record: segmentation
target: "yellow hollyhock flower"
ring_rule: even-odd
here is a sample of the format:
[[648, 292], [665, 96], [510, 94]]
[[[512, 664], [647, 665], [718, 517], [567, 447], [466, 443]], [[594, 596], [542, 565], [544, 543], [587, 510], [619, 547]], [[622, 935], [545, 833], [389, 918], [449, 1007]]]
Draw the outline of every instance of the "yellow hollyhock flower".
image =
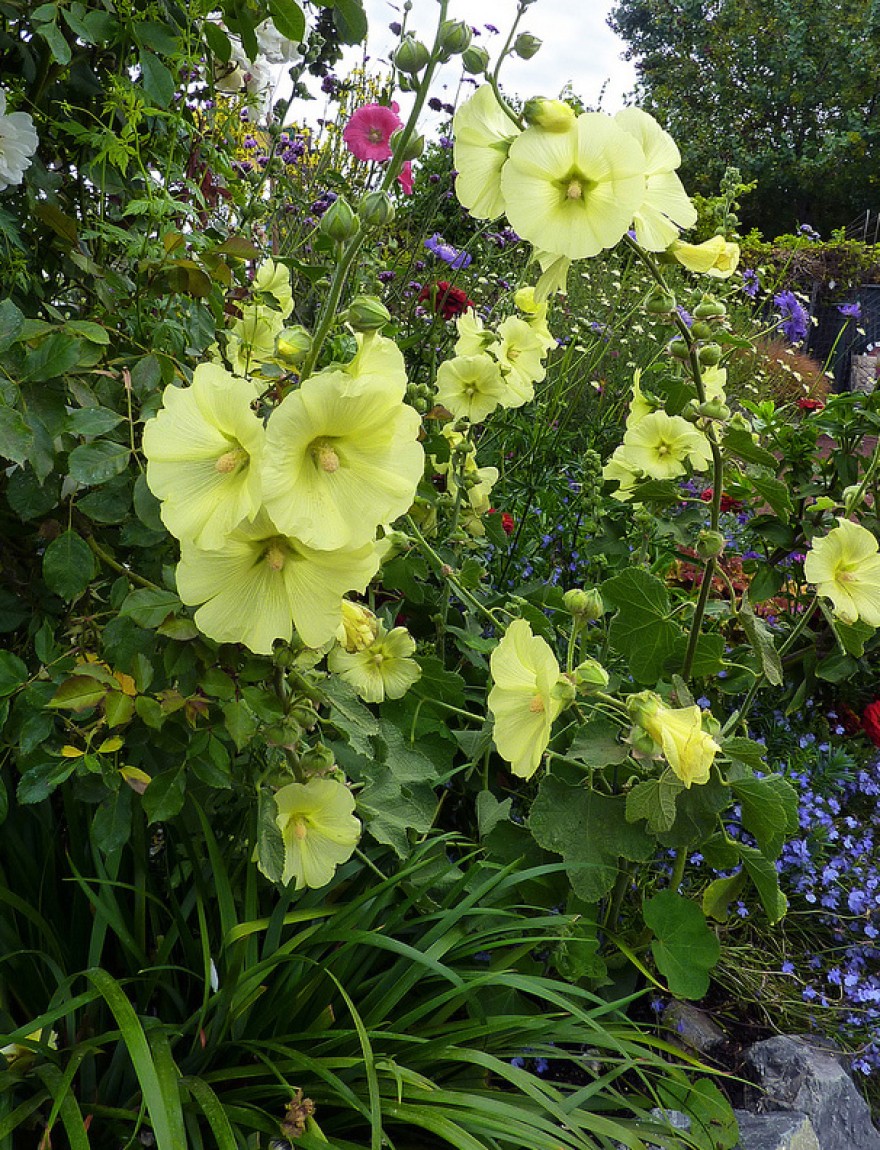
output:
[[645, 396], [641, 389], [640, 383], [642, 372], [640, 368], [634, 371], [629, 411], [626, 420], [626, 427], [629, 428], [634, 426], [657, 409], [656, 404], [650, 402]]
[[257, 371], [261, 365], [274, 359], [277, 339], [284, 327], [284, 319], [281, 312], [261, 304], [249, 304], [242, 307], [242, 316], [232, 324], [227, 334], [226, 356], [234, 372], [240, 375], [248, 375]]
[[441, 364], [437, 373], [437, 401], [456, 419], [466, 417], [473, 423], [480, 423], [505, 400], [509, 390], [503, 378], [498, 363], [486, 353], [468, 356], [458, 356]]
[[707, 401], [716, 401], [722, 404], [726, 404], [727, 369], [717, 366], [706, 366], [701, 369], [701, 374]]
[[[19, 1042], [13, 1042], [0, 1047], [0, 1053], [6, 1061], [6, 1065], [11, 1066], [14, 1062], [19, 1062], [19, 1069], [33, 1062], [41, 1051], [36, 1051], [31, 1047]], [[36, 1030], [26, 1036], [26, 1041], [39, 1044], [42, 1049], [58, 1050], [58, 1037], [56, 1031]]]
[[342, 621], [336, 633], [336, 641], [348, 652], [360, 651], [367, 647], [375, 640], [380, 626], [379, 621], [373, 612], [363, 605], [344, 599], [342, 603]]
[[540, 251], [535, 251], [535, 257], [542, 269], [542, 273], [535, 287], [535, 299], [540, 302], [546, 301], [552, 296], [558, 293], [567, 294], [567, 279], [571, 264], [569, 256]]
[[602, 470], [603, 479], [610, 482], [615, 481], [620, 485], [611, 493], [611, 497], [623, 502], [631, 500], [636, 483], [644, 476], [641, 471], [628, 462], [623, 453], [622, 445], [616, 449], [611, 458], [607, 461]]
[[361, 822], [354, 816], [355, 800], [347, 785], [335, 779], [313, 777], [305, 783], [291, 783], [279, 789], [274, 796], [278, 812], [276, 819], [284, 844], [284, 863], [282, 882], [286, 884], [295, 879], [295, 890], [306, 887], [317, 889], [330, 882], [337, 867], [351, 857], [361, 835]]
[[574, 259], [589, 257], [615, 245], [624, 235], [645, 197], [645, 156], [637, 140], [602, 113], [582, 113], [565, 132], [549, 132], [536, 127], [528, 128], [511, 143], [507, 161], [501, 170], [501, 185], [508, 220], [516, 232], [543, 252]]
[[626, 430], [619, 459], [654, 479], [673, 479], [685, 473], [687, 463], [696, 471], [706, 470], [711, 462], [711, 449], [706, 436], [680, 416], [671, 416], [661, 409], [644, 417]]
[[552, 724], [574, 695], [572, 684], [561, 677], [559, 665], [550, 647], [543, 638], [534, 635], [527, 620], [519, 619], [513, 621], [490, 657], [490, 667], [493, 684], [488, 696], [488, 707], [494, 719], [493, 739], [499, 754], [511, 764], [511, 770], [519, 777], [530, 778], [537, 770], [550, 739]]
[[634, 215], [633, 220], [637, 240], [641, 246], [650, 251], [664, 251], [678, 238], [680, 229], [693, 226], [697, 220], [697, 212], [675, 171], [681, 164], [680, 152], [672, 138], [651, 115], [639, 109], [630, 107], [618, 112], [614, 117], [615, 122], [639, 142], [645, 157], [646, 186], [642, 203]]
[[669, 250], [676, 260], [689, 270], [699, 274], [705, 274], [715, 278], [728, 278], [735, 270], [739, 263], [740, 249], [737, 244], [726, 241], [723, 236], [716, 236], [698, 245], [689, 244], [678, 241], [674, 242]]
[[371, 644], [353, 652], [340, 647], [334, 648], [328, 656], [328, 668], [339, 675], [354, 688], [360, 698], [369, 703], [380, 703], [387, 699], [400, 699], [421, 676], [421, 667], [412, 657], [416, 647], [415, 641], [406, 629], [399, 626], [387, 632], [380, 622], [375, 638]]
[[511, 142], [520, 133], [517, 125], [502, 108], [494, 94], [491, 85], [485, 84], [478, 88], [470, 99], [457, 110], [453, 118], [453, 163], [458, 174], [455, 181], [455, 193], [460, 203], [475, 217], [481, 219], [492, 219], [505, 212], [505, 201], [501, 189], [501, 172], [506, 160]]
[[209, 550], [221, 547], [230, 531], [242, 521], [255, 518], [262, 500], [259, 465], [265, 439], [263, 426], [250, 407], [255, 395], [252, 384], [234, 376], [219, 365], [201, 364], [196, 368], [190, 388], [167, 387], [163, 394], [163, 408], [144, 426], [143, 449], [147, 459], [146, 479], [150, 489], [161, 502], [160, 515], [171, 534]]
[[474, 309], [470, 308], [460, 315], [456, 320], [456, 326], [458, 338], [454, 347], [455, 355], [462, 356], [479, 355], [491, 347], [497, 340], [495, 333], [486, 329], [481, 318], [477, 314]]
[[290, 641], [294, 627], [307, 647], [317, 648], [333, 639], [343, 617], [342, 599], [347, 591], [363, 593], [380, 565], [377, 550], [372, 542], [356, 548], [317, 550], [281, 533], [263, 510], [252, 523], [245, 523], [229, 535], [222, 550], [203, 551], [184, 540], [177, 572], [177, 590], [184, 604], [198, 606], [194, 621], [204, 634], [220, 643], [240, 642], [256, 653], [271, 654], [275, 640]]
[[550, 331], [547, 322], [549, 306], [546, 301], [538, 302], [535, 296], [536, 288], [529, 286], [518, 290], [515, 294], [514, 301], [518, 309], [525, 314], [527, 322], [538, 339], [545, 354], [557, 346], [557, 341]]
[[410, 508], [424, 469], [424, 453], [418, 438], [421, 422], [420, 414], [403, 402], [406, 380], [401, 353], [391, 341], [376, 336], [365, 342], [353, 365], [357, 371], [327, 369], [309, 377], [272, 412], [267, 427], [262, 472], [264, 504], [280, 531], [320, 550], [359, 546], [374, 538], [377, 525], [392, 522]]
[[629, 706], [635, 720], [650, 736], [661, 749], [664, 757], [675, 774], [687, 788], [694, 784], [703, 784], [709, 781], [712, 762], [721, 748], [702, 727], [703, 713], [698, 705], [672, 709], [648, 691], [632, 697]]
[[269, 295], [274, 299], [283, 318], [287, 318], [293, 310], [293, 300], [289, 270], [283, 265], [268, 258], [262, 262], [255, 275], [252, 287], [254, 292]]
[[871, 626], [880, 627], [880, 557], [877, 540], [871, 531], [840, 516], [838, 527], [831, 529], [826, 536], [813, 540], [804, 563], [805, 578], [816, 586], [818, 594], [831, 598], [834, 612], [844, 623], [853, 623], [860, 619]]
[[541, 341], [528, 323], [520, 318], [512, 316], [504, 320], [498, 327], [499, 342], [491, 350], [501, 368], [509, 393], [502, 405], [512, 408], [521, 406], [534, 398], [534, 383], [542, 381], [547, 373], [542, 362], [543, 352]]

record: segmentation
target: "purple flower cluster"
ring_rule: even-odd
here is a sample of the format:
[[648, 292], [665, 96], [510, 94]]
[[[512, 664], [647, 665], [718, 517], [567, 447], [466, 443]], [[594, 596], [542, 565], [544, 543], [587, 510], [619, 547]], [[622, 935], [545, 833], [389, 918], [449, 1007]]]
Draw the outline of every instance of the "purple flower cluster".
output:
[[746, 268], [742, 270], [742, 290], [750, 299], [755, 299], [760, 290], [760, 278], [757, 271], [751, 268]]
[[775, 307], [781, 314], [781, 319], [777, 326], [792, 344], [800, 343], [806, 338], [809, 328], [809, 315], [792, 291], [786, 290], [773, 295], [773, 303]]
[[852, 318], [857, 320], [861, 319], [861, 304], [857, 301], [855, 302], [838, 305], [836, 310], [843, 316], [847, 318]]
[[450, 244], [438, 233], [434, 233], [430, 238], [424, 241], [424, 246], [440, 259], [456, 270], [467, 268], [472, 263], [472, 257], [464, 251], [460, 251]]

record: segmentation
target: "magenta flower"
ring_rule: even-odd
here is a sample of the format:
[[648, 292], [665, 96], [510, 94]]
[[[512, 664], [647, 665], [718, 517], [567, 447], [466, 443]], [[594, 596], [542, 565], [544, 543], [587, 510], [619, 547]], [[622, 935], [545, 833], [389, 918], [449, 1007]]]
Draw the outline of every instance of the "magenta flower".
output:
[[357, 159], [364, 161], [387, 161], [391, 156], [390, 138], [393, 132], [402, 127], [402, 122], [397, 114], [397, 105], [366, 104], [356, 110], [343, 131], [343, 138], [347, 147]]

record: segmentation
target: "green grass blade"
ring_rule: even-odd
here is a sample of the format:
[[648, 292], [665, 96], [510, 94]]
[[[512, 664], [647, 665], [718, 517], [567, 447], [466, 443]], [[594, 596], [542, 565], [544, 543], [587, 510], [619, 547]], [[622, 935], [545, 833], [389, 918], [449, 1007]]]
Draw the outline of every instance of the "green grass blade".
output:
[[200, 1078], [186, 1078], [182, 1081], [200, 1107], [214, 1136], [218, 1150], [238, 1150], [238, 1146], [232, 1126], [224, 1108], [214, 1091]]
[[[53, 1104], [46, 1126], [46, 1135], [50, 1133], [58, 1116], [60, 1116], [66, 1132], [70, 1150], [90, 1150], [90, 1145], [80, 1108], [71, 1090], [72, 1082], [81, 1059], [73, 1058], [62, 1074], [54, 1065], [46, 1064], [37, 1068], [37, 1073], [53, 1098]], [[47, 1136], [46, 1145], [50, 1144]]]
[[117, 981], [103, 969], [86, 970], [85, 975], [99, 991], [115, 1017], [142, 1090], [144, 1102], [149, 1115], [158, 1150], [179, 1150], [186, 1143], [176, 1139], [177, 1132], [183, 1129], [179, 1092], [176, 1080], [169, 1089], [163, 1089], [145, 1032], [128, 998]]

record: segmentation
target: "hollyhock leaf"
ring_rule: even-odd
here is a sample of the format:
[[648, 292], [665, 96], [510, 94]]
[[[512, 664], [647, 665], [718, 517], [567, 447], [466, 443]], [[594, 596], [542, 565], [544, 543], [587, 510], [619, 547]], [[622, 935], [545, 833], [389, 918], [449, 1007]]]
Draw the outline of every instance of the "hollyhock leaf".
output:
[[650, 830], [656, 833], [669, 831], [674, 824], [676, 815], [676, 802], [679, 795], [684, 789], [683, 783], [668, 768], [659, 779], [649, 779], [639, 783], [626, 795], [626, 818], [632, 823], [644, 818]]
[[659, 970], [665, 977], [671, 993], [682, 998], [699, 999], [707, 992], [709, 984], [709, 972], [720, 958], [720, 945], [714, 933], [708, 926], [702, 910], [694, 903], [671, 891], [662, 891], [644, 903], [643, 911], [645, 922], [656, 936], [651, 945], [652, 954]]
[[619, 740], [620, 728], [608, 719], [596, 718], [579, 727], [570, 746], [566, 752], [567, 756], [584, 762], [591, 767], [603, 767], [609, 765], [617, 765], [625, 761], [630, 749]]
[[704, 891], [702, 899], [702, 909], [707, 918], [711, 918], [719, 922], [726, 922], [730, 916], [730, 903], [738, 898], [746, 882], [747, 872], [743, 868], [730, 877], [713, 880]]
[[667, 661], [673, 653], [677, 639], [683, 633], [680, 627], [673, 621], [666, 587], [659, 579], [645, 571], [634, 568], [606, 580], [599, 588], [604, 601], [617, 609], [609, 630], [610, 645], [627, 658], [633, 676], [641, 683], [655, 683], [662, 675]]
[[731, 789], [714, 776], [705, 783], [685, 789], [677, 798], [675, 822], [670, 830], [657, 835], [663, 846], [678, 848], [691, 846], [704, 841], [716, 829], [718, 814], [730, 804]]
[[274, 793], [266, 788], [260, 788], [258, 799], [256, 861], [258, 868], [270, 882], [280, 882], [284, 871], [284, 841], [277, 822], [278, 810]]
[[722, 751], [728, 758], [744, 764], [753, 769], [761, 769], [764, 765], [764, 757], [767, 749], [761, 744], [751, 739], [742, 737], [725, 738], [722, 744]]
[[774, 641], [773, 634], [764, 622], [755, 615], [748, 598], [744, 596], [742, 600], [738, 618], [757, 657], [763, 674], [771, 685], [778, 686], [783, 683], [783, 672], [781, 660]]
[[509, 820], [512, 803], [512, 798], [509, 797], [503, 801], [499, 801], [491, 791], [485, 790], [478, 793], [476, 800], [476, 811], [480, 838], [487, 836], [501, 822]]
[[779, 462], [774, 455], [754, 442], [750, 433], [743, 428], [729, 428], [724, 439], [723, 446], [725, 451], [748, 463], [753, 463], [775, 472], [779, 469]]
[[743, 779], [732, 782], [732, 792], [741, 805], [743, 827], [754, 837], [765, 858], [774, 859], [779, 855], [786, 838], [798, 830], [798, 793], [781, 775], [770, 775], [762, 778]]
[[343, 680], [336, 678], [329, 678], [322, 686], [323, 692], [328, 696], [333, 711], [338, 713], [345, 720], [343, 724], [339, 724], [339, 729], [355, 752], [366, 759], [373, 759], [374, 749], [371, 741], [372, 737], [379, 734], [379, 724], [374, 714], [362, 704], [353, 688]]
[[656, 848], [655, 839], [642, 828], [626, 821], [626, 798], [605, 796], [581, 786], [571, 786], [552, 776], [544, 776], [530, 812], [528, 825], [534, 839], [544, 849], [562, 855], [572, 887], [578, 896], [588, 902], [597, 901], [611, 890], [619, 872], [619, 858], [645, 862]]
[[789, 492], [789, 485], [779, 480], [770, 477], [749, 475], [745, 478], [761, 500], [770, 506], [773, 511], [783, 523], [788, 523], [793, 510]]
[[[724, 636], [714, 633], [702, 633], [698, 637], [691, 668], [691, 677], [700, 678], [715, 676], [723, 669], [725, 646]], [[688, 645], [688, 636], [680, 635], [675, 642], [672, 655], [667, 663], [667, 668], [680, 669], [683, 665]]]
[[832, 624], [835, 632], [847, 654], [859, 659], [864, 655], [866, 642], [875, 634], [876, 628], [861, 620], [857, 620], [853, 623], [845, 623], [838, 619], [833, 619]]

